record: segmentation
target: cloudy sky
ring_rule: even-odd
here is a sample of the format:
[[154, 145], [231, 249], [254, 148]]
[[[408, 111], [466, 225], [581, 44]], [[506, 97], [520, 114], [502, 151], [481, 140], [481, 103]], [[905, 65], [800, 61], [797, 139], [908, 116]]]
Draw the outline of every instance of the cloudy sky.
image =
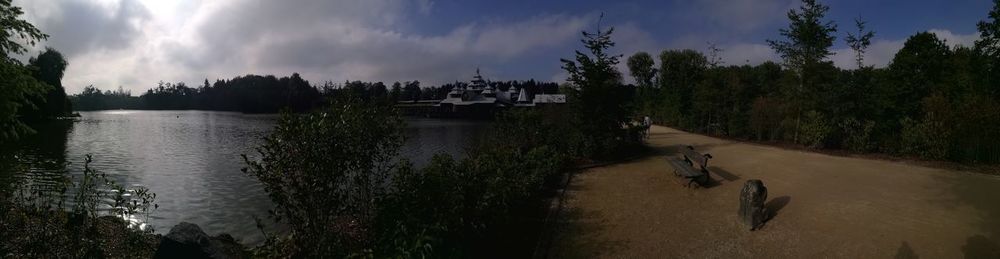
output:
[[[564, 1], [515, 0], [499, 1], [419, 0], [411, 1], [377, 0], [340, 1], [332, 0], [14, 0], [14, 4], [24, 8], [26, 18], [52, 37], [35, 48], [52, 47], [62, 52], [70, 63], [63, 81], [68, 93], [79, 93], [86, 84], [108, 89], [120, 86], [139, 94], [160, 81], [200, 84], [206, 78], [213, 81], [251, 73], [285, 75], [297, 72], [315, 84], [330, 80], [395, 81], [420, 80], [425, 86], [470, 79], [476, 67], [481, 67], [485, 76], [495, 80], [564, 80], [558, 58], [571, 57], [574, 49], [583, 48], [579, 42], [580, 30], [594, 30], [601, 12], [605, 12], [604, 25], [615, 26], [615, 52], [628, 55], [640, 50], [656, 54], [664, 49], [689, 48], [704, 51], [710, 41], [723, 49], [722, 56], [726, 64], [754, 64], [777, 59], [764, 40], [779, 38], [777, 30], [787, 25], [786, 11], [798, 5], [795, 0], [748, 0]], [[910, 34], [929, 30], [952, 44], [970, 45], [978, 36], [974, 23], [985, 18], [992, 3], [988, 0], [828, 0], [831, 10], [829, 18], [839, 25], [834, 63], [851, 68], [851, 54], [842, 40], [847, 30], [853, 29], [853, 18], [862, 17], [877, 34], [867, 58], [869, 64], [885, 66]]]

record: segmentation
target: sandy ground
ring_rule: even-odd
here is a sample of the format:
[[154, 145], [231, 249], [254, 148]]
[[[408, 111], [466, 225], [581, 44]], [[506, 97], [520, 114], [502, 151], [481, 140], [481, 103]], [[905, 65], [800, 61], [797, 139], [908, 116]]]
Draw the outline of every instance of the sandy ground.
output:
[[[1000, 177], [990, 175], [930, 168], [896, 162], [840, 157], [718, 139], [657, 126], [653, 128], [648, 142], [659, 154], [626, 163], [586, 170], [575, 175], [567, 188], [563, 208], [557, 217], [551, 247], [541, 255], [553, 258], [899, 258], [1000, 258]], [[685, 188], [664, 160], [664, 156], [674, 156], [682, 145], [693, 145], [697, 151], [715, 156], [709, 163], [714, 185], [706, 188]], [[761, 179], [768, 189], [767, 207], [776, 213], [762, 229], [751, 232], [738, 224], [739, 190], [747, 179]]]

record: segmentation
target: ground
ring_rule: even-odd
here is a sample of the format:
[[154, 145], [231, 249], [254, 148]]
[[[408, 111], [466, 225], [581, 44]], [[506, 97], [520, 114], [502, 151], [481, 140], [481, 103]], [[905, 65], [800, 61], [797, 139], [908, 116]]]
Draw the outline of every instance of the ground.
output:
[[[550, 258], [818, 258], [1000, 258], [1000, 176], [924, 167], [910, 163], [835, 156], [720, 139], [654, 126], [647, 143], [657, 151], [654, 155], [624, 163], [584, 170], [573, 176], [563, 198], [562, 208], [556, 218], [550, 247], [538, 254]], [[714, 184], [706, 188], [685, 188], [664, 159], [668, 156], [675, 156], [682, 145], [693, 145], [697, 151], [714, 155], [709, 165]], [[760, 230], [751, 232], [738, 223], [739, 192], [744, 182], [750, 179], [761, 179], [768, 189], [767, 207], [775, 214]]]

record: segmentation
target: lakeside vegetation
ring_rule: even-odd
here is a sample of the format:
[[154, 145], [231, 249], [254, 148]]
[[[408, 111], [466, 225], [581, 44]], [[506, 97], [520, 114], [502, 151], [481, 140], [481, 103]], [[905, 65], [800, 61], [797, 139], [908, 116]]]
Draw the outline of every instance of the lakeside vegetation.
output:
[[766, 62], [759, 65], [722, 66], [718, 61], [719, 50], [712, 47], [707, 56], [695, 50], [665, 50], [658, 55], [659, 67], [654, 67], [653, 56], [644, 52], [636, 53], [628, 58], [629, 68], [639, 87], [636, 103], [639, 114], [649, 114], [656, 123], [695, 132], [746, 140], [791, 143], [817, 149], [835, 149], [861, 153], [880, 153], [973, 164], [1000, 164], [1000, 36], [1000, 1], [995, 1], [987, 19], [976, 24], [981, 36], [974, 46], [952, 46], [932, 33], [922, 32], [909, 37], [887, 67], [877, 68], [864, 65], [864, 54], [875, 34], [867, 29], [864, 21], [857, 20], [843, 39], [855, 51], [857, 67], [853, 69], [839, 69], [828, 59], [832, 54], [830, 48], [838, 38], [838, 25], [824, 17], [830, 8], [813, 0], [804, 0], [802, 7], [788, 12], [789, 26], [779, 31], [784, 38], [767, 41], [783, 59], [783, 63]]

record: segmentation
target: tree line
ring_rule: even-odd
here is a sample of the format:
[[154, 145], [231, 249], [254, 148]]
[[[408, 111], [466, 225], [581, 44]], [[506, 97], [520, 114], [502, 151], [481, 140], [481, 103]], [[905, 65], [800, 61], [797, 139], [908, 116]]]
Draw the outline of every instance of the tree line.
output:
[[878, 68], [864, 65], [864, 53], [875, 33], [865, 28], [865, 22], [858, 19], [844, 40], [855, 52], [856, 69], [840, 69], [829, 60], [838, 29], [836, 23], [824, 19], [829, 7], [814, 0], [803, 0], [800, 8], [788, 11], [789, 27], [779, 30], [784, 39], [768, 40], [769, 45], [782, 57], [782, 63], [768, 62], [758, 65], [724, 66], [719, 64], [717, 48], [711, 47], [708, 56], [695, 50], [664, 50], [658, 56], [658, 67], [649, 53], [639, 52], [629, 57], [627, 64], [639, 87], [635, 103], [640, 114], [650, 115], [655, 122], [691, 131], [748, 140], [792, 142], [813, 148], [840, 149], [863, 153], [874, 152], [969, 163], [1000, 163], [1000, 79], [1000, 1], [995, 0], [987, 19], [976, 24], [981, 36], [974, 46], [951, 46], [931, 32], [923, 32], [910, 36], [886, 67]]
[[[438, 86], [422, 87], [419, 81], [394, 82], [390, 87], [381, 82], [345, 81], [342, 85], [328, 81], [319, 86], [314, 86], [295, 73], [289, 77], [246, 75], [227, 80], [217, 80], [212, 84], [206, 79], [202, 86], [192, 87], [183, 82], [173, 83], [159, 82], [157, 86], [137, 96], [133, 96], [131, 92], [120, 87], [116, 90], [102, 90], [93, 86], [88, 86], [79, 94], [68, 97], [76, 111], [84, 111], [118, 109], [166, 110], [205, 110], [234, 111], [250, 113], [274, 113], [286, 108], [296, 112], [304, 112], [318, 107], [323, 101], [339, 94], [349, 93], [364, 99], [373, 98], [391, 102], [444, 99], [453, 88], [469, 86], [464, 82], [449, 83]], [[532, 79], [524, 81], [513, 80], [507, 81], [490, 81], [486, 83], [502, 91], [513, 88], [518, 90], [524, 88], [529, 94], [558, 92], [558, 83], [538, 82]]]

